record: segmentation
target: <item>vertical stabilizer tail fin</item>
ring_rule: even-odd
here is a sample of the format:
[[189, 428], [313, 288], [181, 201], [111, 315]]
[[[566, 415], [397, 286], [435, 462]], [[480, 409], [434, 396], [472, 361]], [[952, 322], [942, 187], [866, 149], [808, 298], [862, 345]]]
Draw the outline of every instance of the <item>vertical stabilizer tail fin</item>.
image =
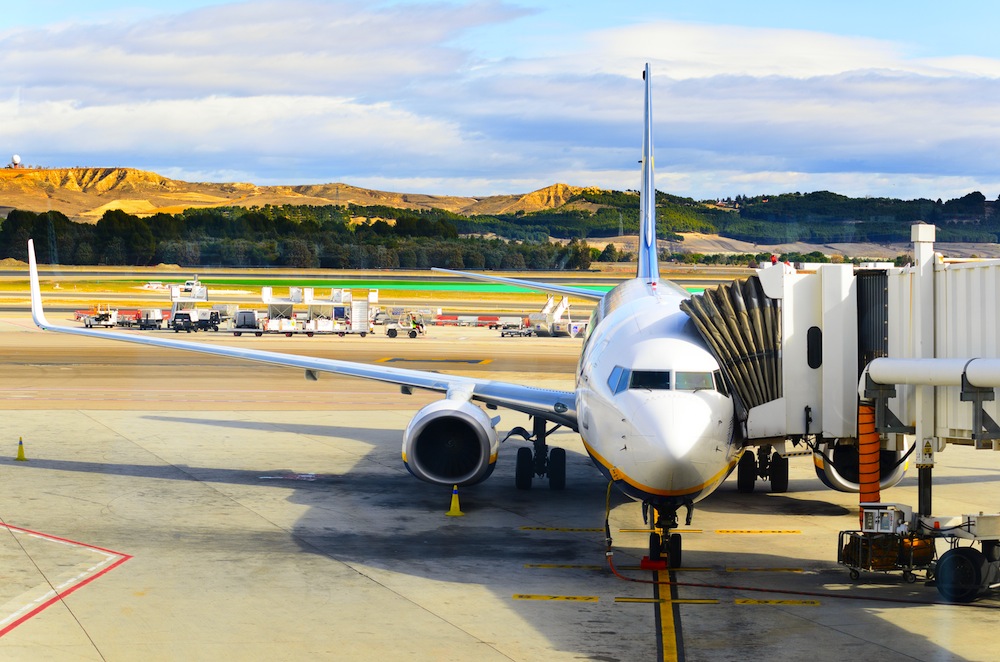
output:
[[642, 151], [642, 167], [640, 193], [640, 220], [637, 277], [649, 281], [654, 281], [659, 279], [656, 237], [656, 192], [653, 173], [654, 165], [652, 138], [651, 86], [649, 66], [647, 62], [644, 72], [645, 90], [643, 146]]

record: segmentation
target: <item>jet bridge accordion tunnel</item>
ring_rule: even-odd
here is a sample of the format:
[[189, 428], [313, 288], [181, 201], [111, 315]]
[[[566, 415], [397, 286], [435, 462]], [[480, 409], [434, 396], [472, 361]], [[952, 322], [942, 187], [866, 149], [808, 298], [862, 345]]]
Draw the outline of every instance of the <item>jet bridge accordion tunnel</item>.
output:
[[781, 461], [796, 450], [789, 447], [805, 444], [812, 452], [817, 475], [830, 488], [855, 493], [861, 489], [861, 464], [870, 472], [878, 464], [881, 488], [892, 486], [903, 477], [906, 444], [902, 436], [879, 437], [878, 447], [859, 455], [858, 434], [859, 400], [857, 387], [862, 370], [872, 359], [888, 355], [888, 291], [886, 270], [861, 270], [856, 274], [852, 265], [828, 265], [792, 270], [780, 264], [761, 270], [754, 276], [709, 288], [681, 303], [718, 361], [736, 405], [739, 432], [746, 447], [758, 447], [757, 475], [766, 478], [770, 462]]

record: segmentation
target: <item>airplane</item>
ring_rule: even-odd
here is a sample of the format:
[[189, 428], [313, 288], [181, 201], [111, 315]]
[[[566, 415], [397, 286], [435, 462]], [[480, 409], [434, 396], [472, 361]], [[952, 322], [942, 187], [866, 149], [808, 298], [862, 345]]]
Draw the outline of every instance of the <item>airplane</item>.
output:
[[[32, 314], [35, 324], [43, 330], [182, 350], [302, 369], [310, 381], [325, 372], [397, 384], [404, 395], [422, 389], [443, 393], [444, 397], [418, 410], [403, 432], [402, 461], [415, 478], [444, 486], [469, 486], [489, 478], [495, 466], [501, 442], [518, 434], [533, 445], [517, 449], [515, 477], [517, 488], [530, 488], [534, 476], [547, 476], [551, 489], [565, 487], [565, 449], [548, 447], [546, 437], [562, 426], [580, 434], [585, 450], [603, 475], [627, 496], [641, 502], [650, 520], [650, 559], [665, 557], [671, 568], [681, 566], [681, 539], [677, 512], [684, 507], [690, 524], [694, 504], [715, 491], [737, 465], [747, 448], [738, 431], [733, 401], [718, 363], [681, 305], [689, 293], [658, 274], [650, 70], [648, 63], [643, 73], [645, 93], [640, 196], [640, 241], [636, 276], [605, 293], [514, 278], [440, 270], [482, 280], [505, 283], [596, 301], [596, 307], [586, 333], [572, 391], [552, 390], [499, 381], [251, 349], [210, 345], [137, 334], [53, 325], [44, 317], [33, 243], [28, 241]], [[496, 429], [500, 419], [487, 414], [480, 404], [493, 411], [501, 407], [530, 415], [533, 431], [516, 428], [501, 441]], [[787, 459], [782, 469], [787, 484]]]

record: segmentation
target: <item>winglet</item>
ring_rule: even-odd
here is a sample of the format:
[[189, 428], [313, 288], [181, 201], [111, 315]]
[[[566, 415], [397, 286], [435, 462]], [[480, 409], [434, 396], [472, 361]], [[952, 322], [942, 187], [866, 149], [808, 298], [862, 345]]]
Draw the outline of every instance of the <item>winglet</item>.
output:
[[29, 272], [31, 295], [31, 303], [32, 317], [35, 324], [43, 330], [51, 326], [45, 317], [42, 305], [37, 267], [33, 243], [33, 239], [29, 239], [27, 246], [29, 261]]
[[656, 237], [656, 192], [653, 174], [654, 164], [652, 140], [651, 81], [649, 66], [647, 62], [644, 72], [645, 91], [644, 130], [642, 152], [642, 170], [640, 192], [640, 229], [638, 257], [637, 277], [648, 281], [659, 281], [659, 276]]

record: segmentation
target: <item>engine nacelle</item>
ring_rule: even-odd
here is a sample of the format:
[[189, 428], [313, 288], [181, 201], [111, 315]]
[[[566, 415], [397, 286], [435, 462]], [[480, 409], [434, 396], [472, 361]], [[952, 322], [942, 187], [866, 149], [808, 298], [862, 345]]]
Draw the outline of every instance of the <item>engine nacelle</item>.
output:
[[423, 407], [409, 423], [404, 433], [402, 449], [402, 458], [408, 470], [417, 478], [431, 483], [445, 485], [471, 485], [485, 480], [493, 471], [498, 453], [499, 443], [494, 423], [482, 409], [468, 401], [444, 399]]
[[[814, 467], [817, 475], [828, 488], [843, 492], [860, 492], [858, 451], [856, 445], [846, 444], [839, 444], [832, 447], [828, 447], [822, 452], [813, 452]], [[880, 450], [880, 490], [895, 486], [902, 479], [906, 472], [905, 451]]]

